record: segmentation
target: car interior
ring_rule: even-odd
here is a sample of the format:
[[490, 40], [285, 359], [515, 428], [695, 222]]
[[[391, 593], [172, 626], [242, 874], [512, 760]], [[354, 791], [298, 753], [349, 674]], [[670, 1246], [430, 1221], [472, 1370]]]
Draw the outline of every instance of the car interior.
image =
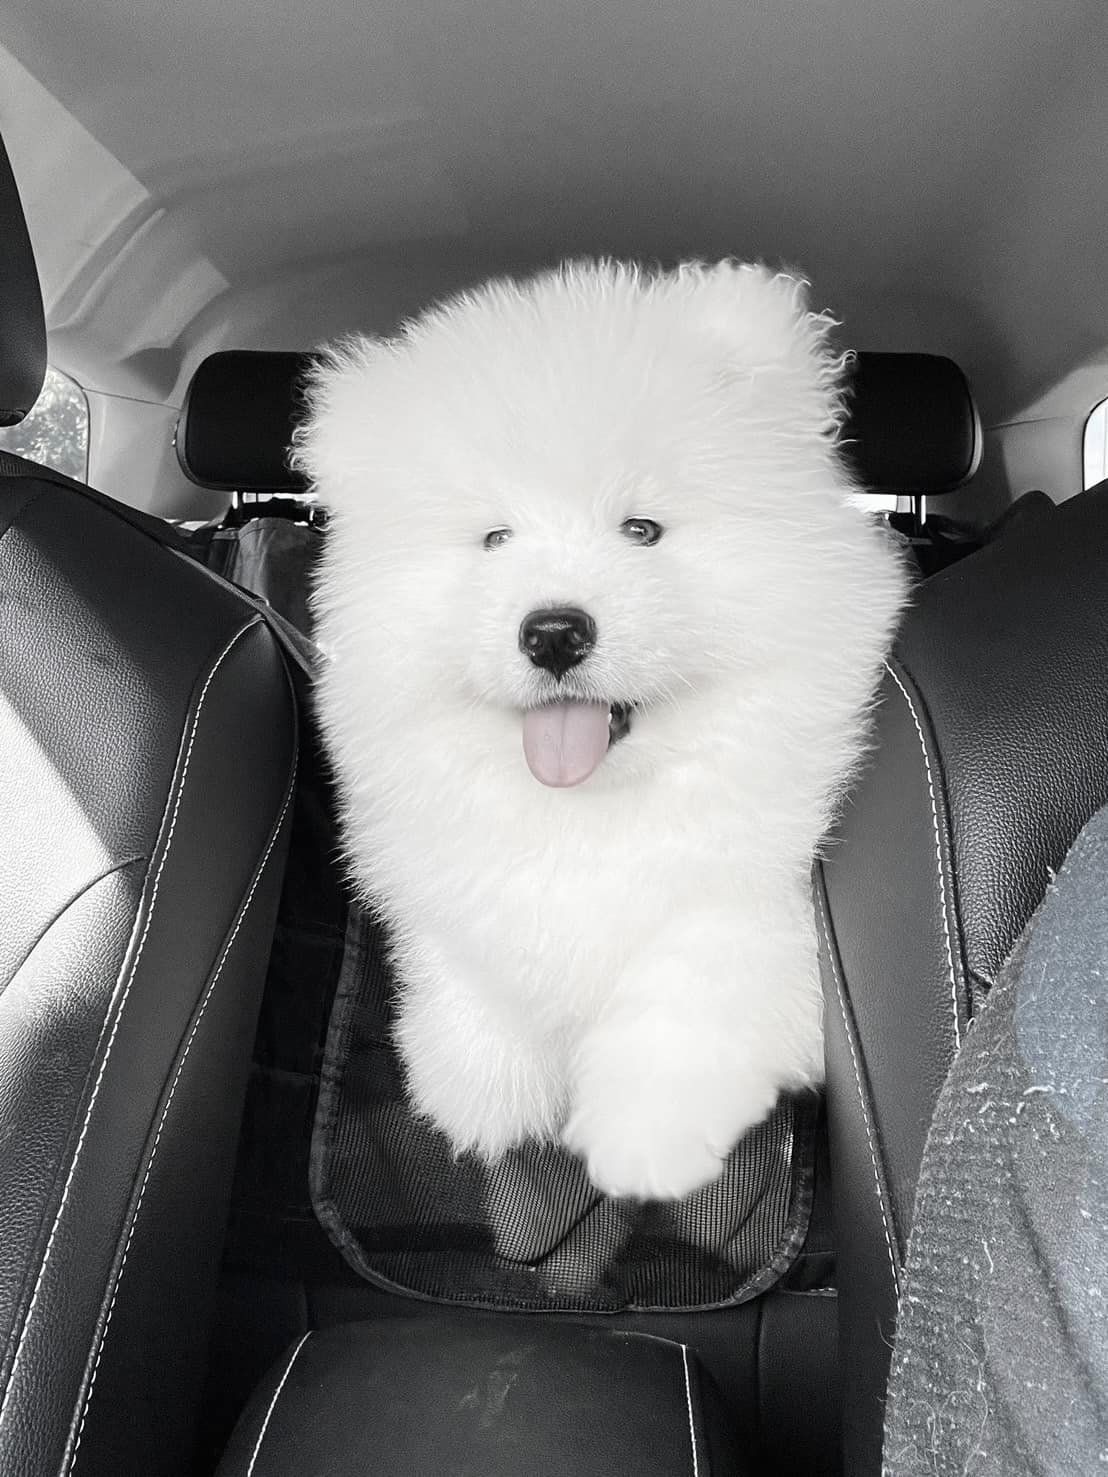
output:
[[[1108, 12], [1100, 0], [843, 0], [762, 5], [386, 0], [332, 9], [226, 0], [164, 11], [125, 0], [3, 0], [0, 45], [0, 951], [0, 1472], [5, 1477], [382, 1477], [879, 1476], [885, 1394], [926, 1133], [949, 1066], [1075, 836], [1108, 798], [1108, 185]], [[377, 925], [352, 898], [337, 849], [335, 798], [312, 709], [311, 577], [328, 518], [287, 458], [311, 355], [337, 334], [389, 334], [411, 313], [465, 286], [586, 255], [664, 263], [733, 257], [801, 268], [852, 356], [842, 446], [865, 510], [887, 522], [914, 566], [913, 594], [882, 682], [869, 752], [813, 871], [826, 1044], [826, 1091], [785, 1103], [712, 1198], [629, 1222], [537, 1155], [485, 1176], [459, 1168], [406, 1112], [389, 1048], [389, 965]]]

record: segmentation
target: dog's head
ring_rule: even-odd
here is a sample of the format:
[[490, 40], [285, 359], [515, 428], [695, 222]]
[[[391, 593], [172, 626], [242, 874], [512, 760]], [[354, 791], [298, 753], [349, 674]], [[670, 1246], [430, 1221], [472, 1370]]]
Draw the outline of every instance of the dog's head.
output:
[[334, 517], [317, 598], [321, 636], [351, 680], [376, 682], [381, 712], [475, 705], [516, 726], [533, 774], [549, 786], [579, 784], [630, 734], [629, 752], [650, 739], [652, 715], [702, 707], [788, 661], [829, 617], [824, 596], [835, 580], [835, 545], [849, 484], [834, 452], [842, 362], [827, 345], [831, 319], [809, 312], [802, 281], [763, 268], [726, 263], [650, 275], [617, 264], [579, 265], [520, 284], [498, 282], [427, 312], [391, 341], [353, 339], [326, 354], [309, 388], [309, 413], [293, 452]]

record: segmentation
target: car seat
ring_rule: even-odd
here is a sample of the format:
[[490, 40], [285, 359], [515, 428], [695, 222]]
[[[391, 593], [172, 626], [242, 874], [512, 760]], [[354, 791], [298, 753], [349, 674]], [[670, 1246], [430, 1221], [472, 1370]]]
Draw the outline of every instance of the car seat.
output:
[[[254, 606], [168, 545], [161, 528], [54, 472], [0, 452], [0, 1062], [0, 1470], [12, 1477], [175, 1477], [190, 1471], [239, 1119], [282, 873], [297, 745], [296, 711], [281, 651]], [[38, 279], [8, 159], [0, 145], [0, 424], [15, 424], [36, 401], [46, 368], [46, 338]]]

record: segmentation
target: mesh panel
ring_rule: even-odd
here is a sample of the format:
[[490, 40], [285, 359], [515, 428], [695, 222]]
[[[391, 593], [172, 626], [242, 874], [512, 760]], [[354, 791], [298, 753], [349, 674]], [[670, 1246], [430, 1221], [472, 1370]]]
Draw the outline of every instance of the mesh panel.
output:
[[732, 1153], [721, 1180], [679, 1203], [633, 1205], [597, 1194], [577, 1159], [556, 1146], [524, 1146], [493, 1166], [453, 1157], [445, 1139], [413, 1114], [403, 1095], [400, 1067], [391, 1044], [390, 1003], [393, 989], [382, 933], [365, 913], [352, 908], [326, 1050], [312, 1146], [312, 1193], [317, 1215], [350, 1264], [377, 1284], [433, 1299], [499, 1308], [597, 1311], [693, 1309], [744, 1301], [766, 1290], [787, 1270], [803, 1243], [811, 1204], [816, 1099], [806, 1094], [784, 1099], [771, 1119], [753, 1130]]

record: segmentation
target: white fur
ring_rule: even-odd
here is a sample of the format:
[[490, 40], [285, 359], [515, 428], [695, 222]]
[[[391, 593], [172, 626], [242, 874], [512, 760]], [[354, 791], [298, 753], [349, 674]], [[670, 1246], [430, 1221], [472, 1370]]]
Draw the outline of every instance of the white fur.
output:
[[[821, 1007], [809, 882], [811, 861], [863, 739], [865, 712], [905, 593], [905, 573], [884, 532], [845, 500], [852, 488], [834, 450], [843, 362], [829, 348], [830, 318], [807, 311], [803, 282], [759, 267], [726, 263], [652, 275], [614, 264], [579, 264], [525, 283], [497, 282], [422, 315], [389, 343], [356, 338], [332, 350], [315, 377], [295, 456], [334, 515], [315, 596], [321, 642], [332, 658], [318, 685], [321, 717], [340, 783], [346, 846], [354, 879], [391, 926], [401, 990], [398, 1036], [413, 1101], [463, 1150], [494, 1157], [527, 1137], [562, 1137], [604, 1192], [641, 1197], [681, 1197], [714, 1178], [738, 1138], [770, 1111], [780, 1091], [822, 1079]], [[565, 684], [579, 696], [637, 703], [631, 732], [579, 789], [548, 790], [528, 773], [521, 745], [521, 711], [556, 694], [517, 649], [521, 618], [548, 604], [581, 605], [598, 622], [598, 648]], [[653, 548], [631, 545], [618, 529], [632, 515], [657, 519], [667, 532]], [[484, 533], [507, 525], [512, 542], [486, 551]]]

